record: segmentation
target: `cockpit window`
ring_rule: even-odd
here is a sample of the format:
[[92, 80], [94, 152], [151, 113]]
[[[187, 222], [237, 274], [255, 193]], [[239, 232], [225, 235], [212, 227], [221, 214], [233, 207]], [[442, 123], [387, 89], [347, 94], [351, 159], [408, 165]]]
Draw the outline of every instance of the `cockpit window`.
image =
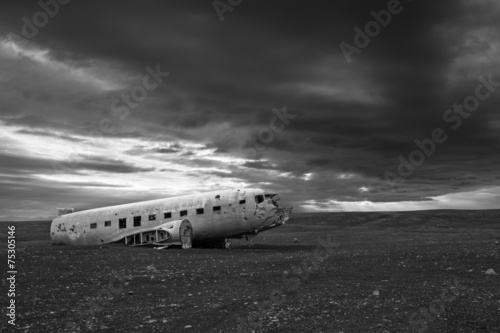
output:
[[255, 195], [255, 200], [257, 204], [259, 204], [263, 202], [264, 200], [264, 196], [262, 195], [257, 195], [256, 197]]
[[281, 200], [280, 199], [280, 197], [276, 194], [266, 194], [265, 197], [266, 200], [271, 200], [273, 205], [277, 207], [278, 207], [278, 205], [277, 201]]
[[277, 194], [266, 194], [265, 197], [267, 199], [271, 199], [276, 202], [277, 201], [281, 200], [280, 199], [279, 195]]

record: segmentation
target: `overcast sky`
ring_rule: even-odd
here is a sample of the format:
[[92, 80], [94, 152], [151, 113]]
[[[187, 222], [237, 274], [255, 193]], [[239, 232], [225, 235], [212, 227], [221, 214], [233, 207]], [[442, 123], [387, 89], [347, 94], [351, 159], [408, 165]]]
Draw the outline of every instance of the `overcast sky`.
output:
[[61, 1], [47, 0], [45, 10], [35, 1], [1, 1], [0, 16], [0, 220], [52, 218], [60, 207], [91, 208], [225, 188], [257, 187], [276, 192], [297, 211], [380, 210], [405, 210], [446, 208], [477, 209], [500, 208], [500, 82], [500, 3], [494, 0], [432, 1], [237, 1], [175, 1]]

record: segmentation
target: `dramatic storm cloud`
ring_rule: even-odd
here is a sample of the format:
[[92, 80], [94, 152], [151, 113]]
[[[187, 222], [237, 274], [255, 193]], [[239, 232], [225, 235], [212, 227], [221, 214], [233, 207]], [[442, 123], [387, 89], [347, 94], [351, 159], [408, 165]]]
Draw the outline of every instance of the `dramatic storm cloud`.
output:
[[495, 0], [429, 1], [351, 1], [347, 2], [305, 1], [88, 1], [70, 0], [13, 1], [4, 1], [0, 13], [0, 220], [35, 219], [55, 216], [58, 207], [88, 208], [232, 187], [258, 187], [275, 191], [298, 211], [377, 210], [400, 210], [457, 208], [479, 209], [500, 208], [500, 113], [500, 28], [498, 21], [500, 6]]

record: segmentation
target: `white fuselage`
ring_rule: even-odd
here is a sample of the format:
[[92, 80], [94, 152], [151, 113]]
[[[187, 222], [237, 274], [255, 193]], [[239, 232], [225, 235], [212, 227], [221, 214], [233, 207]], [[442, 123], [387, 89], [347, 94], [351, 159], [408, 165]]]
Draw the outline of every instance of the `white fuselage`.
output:
[[271, 199], [265, 197], [265, 192], [260, 189], [235, 189], [203, 193], [100, 208], [59, 216], [52, 221], [51, 228], [51, 237], [54, 242], [76, 245], [95, 245], [119, 241], [127, 236], [149, 230], [170, 221], [187, 219], [191, 223], [193, 231], [193, 240], [198, 241], [213, 239], [239, 237], [246, 235], [257, 234], [260, 230], [264, 230], [280, 225], [277, 204]]

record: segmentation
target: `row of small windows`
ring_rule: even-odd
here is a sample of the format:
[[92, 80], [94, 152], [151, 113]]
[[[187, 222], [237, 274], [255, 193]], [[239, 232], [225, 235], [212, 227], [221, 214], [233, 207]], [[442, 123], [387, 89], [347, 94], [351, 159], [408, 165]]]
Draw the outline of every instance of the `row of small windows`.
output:
[[[136, 227], [142, 226], [141, 225], [142, 216], [135, 216], [133, 219], [133, 226]], [[126, 228], [126, 218], [122, 218], [118, 220], [119, 228], [121, 229]], [[204, 214], [204, 208], [197, 208], [195, 214], [200, 215]], [[172, 218], [172, 212], [164, 212], [164, 219]], [[148, 216], [148, 221], [156, 221], [156, 214], [152, 214]], [[179, 212], [180, 217], [187, 216], [189, 211], [183, 210]], [[213, 206], [213, 212], [221, 212], [221, 206]], [[105, 227], [111, 227], [111, 221], [105, 221], [104, 224]], [[90, 226], [91, 229], [97, 229], [97, 223], [91, 223]], [[247, 202], [244, 200], [240, 200], [239, 204], [244, 204]]]
[[[91, 223], [90, 225], [90, 229], [96, 229], [97, 227], [97, 223]], [[105, 221], [104, 223], [105, 227], [111, 227], [111, 221]]]

